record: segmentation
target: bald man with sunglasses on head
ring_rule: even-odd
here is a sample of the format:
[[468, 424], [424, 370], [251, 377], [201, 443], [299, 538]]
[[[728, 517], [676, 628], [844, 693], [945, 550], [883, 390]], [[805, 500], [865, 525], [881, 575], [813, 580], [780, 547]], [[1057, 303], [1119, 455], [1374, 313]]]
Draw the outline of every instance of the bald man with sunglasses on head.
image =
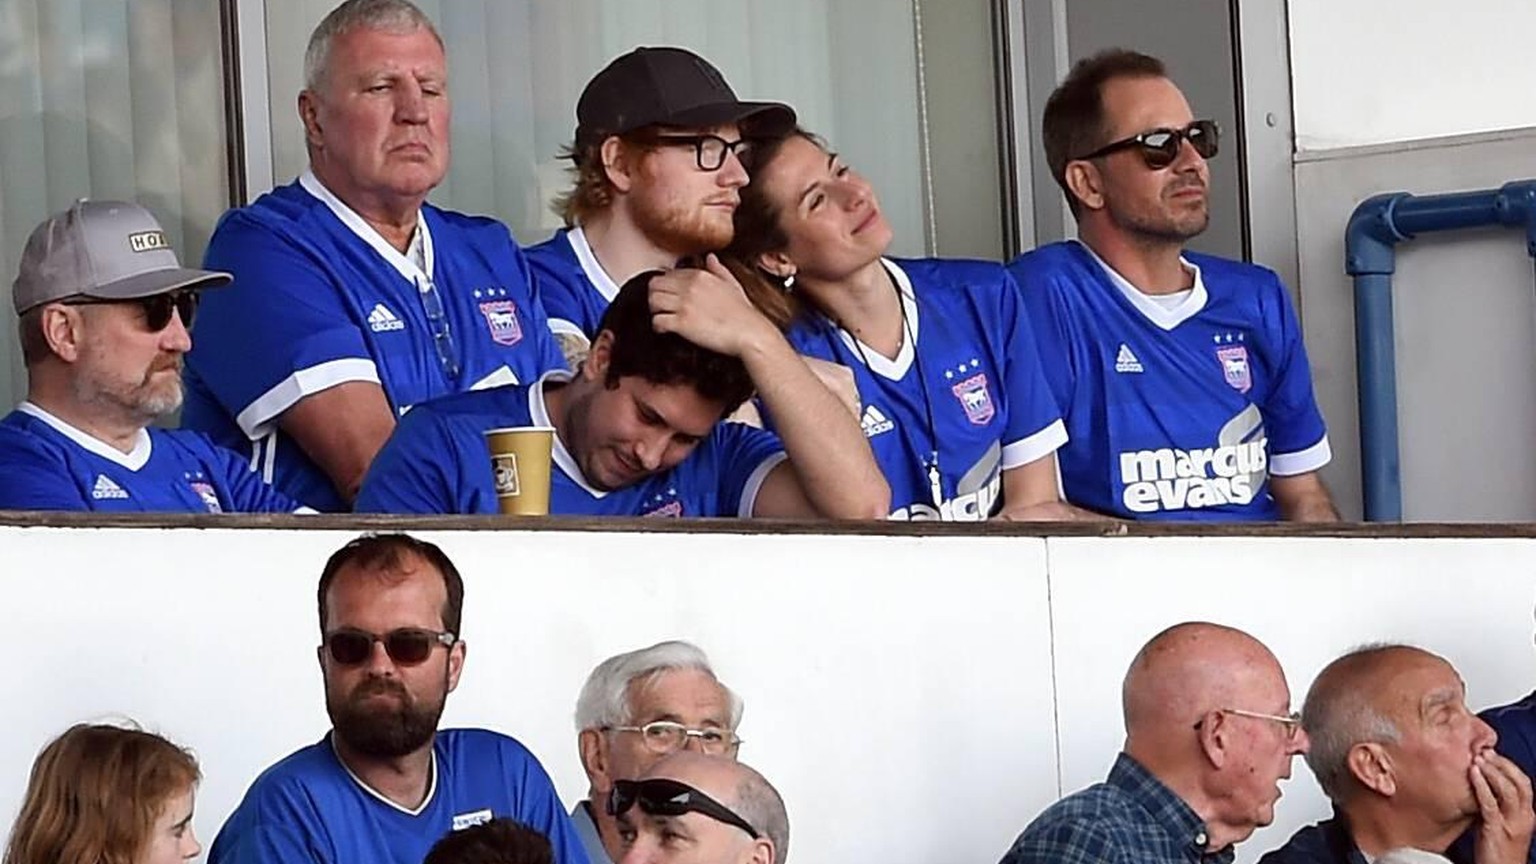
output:
[[159, 222], [144, 208], [128, 202], [82, 200], [38, 225], [26, 244], [12, 292], [28, 379], [27, 399], [0, 421], [0, 509], [124, 512], [296, 512], [300, 505], [262, 482], [240, 455], [217, 446], [198, 432], [151, 428], [150, 423], [177, 410], [182, 403], [181, 362], [191, 345], [190, 333], [201, 290], [227, 284], [229, 274], [182, 268]]
[[722, 757], [680, 750], [652, 766], [640, 779], [616, 781], [608, 797], [607, 810], [617, 821], [626, 852], [617, 864], [784, 864], [788, 854], [789, 822], [782, 797], [760, 773], [744, 764]]
[[1203, 232], [1209, 221], [1207, 160], [1218, 156], [1219, 131], [1214, 121], [1197, 118], [1159, 59], [1115, 48], [1079, 62], [1047, 101], [1042, 126], [1047, 161], [1077, 221], [1078, 240], [1043, 246], [1010, 264], [1031, 318], [1045, 373], [1066, 420], [1070, 442], [1057, 453], [1065, 498], [1076, 506], [1127, 519], [1232, 521], [1247, 520], [1333, 521], [1339, 517], [1317, 472], [1332, 458], [1326, 429], [1315, 399], [1301, 330], [1284, 284], [1266, 268], [1184, 251], [1184, 243]]

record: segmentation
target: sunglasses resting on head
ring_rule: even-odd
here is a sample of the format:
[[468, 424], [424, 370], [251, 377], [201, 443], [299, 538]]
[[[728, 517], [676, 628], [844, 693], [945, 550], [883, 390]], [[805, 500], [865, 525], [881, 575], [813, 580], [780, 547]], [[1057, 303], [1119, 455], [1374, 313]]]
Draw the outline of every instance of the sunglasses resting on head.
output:
[[645, 780], [616, 780], [607, 803], [608, 814], [615, 816], [621, 815], [637, 804], [646, 815], [676, 817], [692, 811], [745, 831], [754, 841], [762, 836], [753, 826], [740, 816], [704, 793], [685, 783], [665, 778], [653, 778]]

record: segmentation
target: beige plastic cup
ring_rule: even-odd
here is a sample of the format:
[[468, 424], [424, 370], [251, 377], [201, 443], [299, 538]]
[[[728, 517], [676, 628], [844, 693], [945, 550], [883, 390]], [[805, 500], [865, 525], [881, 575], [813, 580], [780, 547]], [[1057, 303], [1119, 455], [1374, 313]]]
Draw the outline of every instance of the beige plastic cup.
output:
[[499, 510], [502, 514], [519, 515], [548, 515], [549, 509], [552, 446], [554, 431], [551, 427], [514, 427], [487, 430], [484, 434], [489, 448], [494, 489], [498, 499]]

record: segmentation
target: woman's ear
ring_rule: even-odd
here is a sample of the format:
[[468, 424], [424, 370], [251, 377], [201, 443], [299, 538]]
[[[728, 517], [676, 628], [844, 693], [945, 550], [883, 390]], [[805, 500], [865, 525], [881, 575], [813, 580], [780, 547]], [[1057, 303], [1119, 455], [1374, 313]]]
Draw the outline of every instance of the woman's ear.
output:
[[787, 279], [793, 277], [798, 269], [794, 262], [783, 252], [769, 252], [759, 256], [757, 264], [760, 269], [781, 279]]

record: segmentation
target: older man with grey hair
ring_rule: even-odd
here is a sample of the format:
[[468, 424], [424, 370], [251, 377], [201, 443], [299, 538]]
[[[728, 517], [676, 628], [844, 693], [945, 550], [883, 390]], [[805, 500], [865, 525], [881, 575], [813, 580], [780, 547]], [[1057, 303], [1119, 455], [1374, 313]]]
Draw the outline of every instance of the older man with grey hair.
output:
[[493, 219], [462, 215], [425, 203], [448, 171], [450, 103], [444, 42], [430, 20], [407, 0], [348, 0], [331, 11], [313, 32], [305, 58], [306, 83], [297, 100], [310, 166], [298, 179], [224, 215], [210, 241], [204, 262], [234, 275], [234, 284], [203, 309], [197, 345], [188, 356], [184, 423], [245, 454], [273, 485], [319, 510], [347, 510], [372, 460], [406, 409], [430, 398], [502, 384], [531, 383], [546, 371], [565, 367], [531, 283], [525, 258], [506, 227]]
[[593, 668], [579, 696], [575, 716], [580, 757], [589, 781], [589, 797], [572, 808], [572, 820], [592, 864], [613, 864], [627, 849], [618, 824], [605, 805], [617, 781], [634, 781], [666, 756], [685, 749], [734, 761], [741, 742], [735, 733], [744, 710], [740, 698], [717, 679], [706, 653], [685, 641], [666, 641], [608, 658]]
[[1310, 688], [1303, 707], [1303, 723], [1312, 744], [1305, 760], [1336, 809], [1332, 819], [1301, 830], [1284, 846], [1261, 859], [1261, 864], [1367, 864], [1394, 850], [1412, 849], [1441, 854], [1467, 829], [1476, 828], [1471, 858], [1477, 864], [1525, 864], [1535, 822], [1531, 783], [1516, 765], [1493, 750], [1497, 734], [1467, 708], [1463, 681], [1448, 661], [1421, 649], [1404, 645], [1373, 645], [1351, 651], [1326, 666]]

